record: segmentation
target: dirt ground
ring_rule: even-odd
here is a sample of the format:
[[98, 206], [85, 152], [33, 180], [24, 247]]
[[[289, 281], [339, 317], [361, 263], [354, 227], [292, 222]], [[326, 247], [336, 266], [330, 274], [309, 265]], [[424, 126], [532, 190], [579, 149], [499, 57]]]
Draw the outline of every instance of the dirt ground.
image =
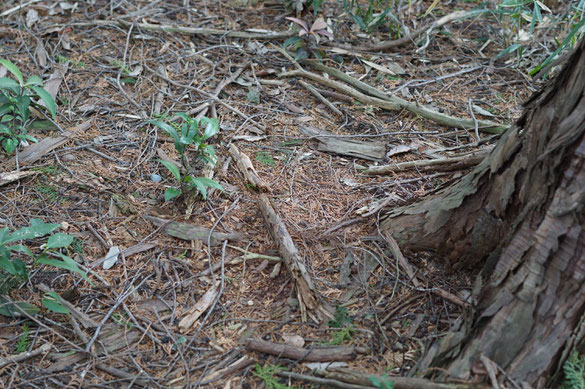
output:
[[[412, 201], [461, 176], [465, 169], [413, 169], [381, 175], [364, 174], [364, 167], [466, 155], [490, 147], [498, 137], [482, 132], [479, 146], [473, 126], [465, 129], [442, 125], [403, 109], [385, 110], [303, 76], [282, 77], [282, 73], [296, 70], [295, 64], [279, 50], [287, 38], [295, 35], [287, 15], [313, 21], [312, 10], [296, 16], [279, 2], [205, 1], [106, 1], [60, 2], [39, 0], [7, 14], [20, 2], [7, 0], [0, 7], [0, 57], [13, 61], [24, 74], [56, 79], [58, 114], [53, 123], [41, 117], [29, 132], [39, 140], [67, 135], [57, 147], [31, 162], [0, 154], [0, 172], [35, 171], [34, 175], [0, 187], [0, 227], [20, 228], [35, 218], [64, 225], [62, 230], [77, 237], [69, 252], [89, 274], [93, 286], [75, 274], [44, 266], [35, 267], [28, 282], [5, 281], [3, 294], [42, 307], [43, 289], [57, 292], [75, 312], [68, 315], [43, 310], [34, 316], [0, 317], [0, 356], [14, 356], [20, 339], [27, 336], [29, 352], [48, 344], [48, 352], [13, 363], [0, 363], [3, 387], [174, 387], [208, 385], [216, 387], [270, 387], [256, 366], [280, 366], [284, 372], [311, 373], [306, 361], [251, 351], [244, 339], [257, 339], [307, 348], [354, 347], [346, 367], [373, 374], [407, 375], [430, 340], [441, 338], [461, 317], [473, 283], [473, 273], [454, 272], [432, 253], [403, 253], [416, 274], [417, 285], [408, 277], [377, 228], [387, 211]], [[524, 101], [539, 84], [525, 75], [529, 63], [518, 64], [514, 54], [494, 59], [505, 47], [495, 32], [501, 27], [478, 17], [449, 23], [431, 33], [429, 43], [420, 51], [420, 41], [386, 50], [370, 52], [337, 47], [333, 44], [365, 45], [389, 39], [383, 27], [365, 35], [343, 12], [343, 2], [324, 2], [320, 10], [334, 37], [319, 43], [323, 63], [381, 91], [458, 118], [512, 123]], [[203, 112], [220, 120], [220, 134], [210, 139], [218, 160], [212, 174], [225, 191], [210, 190], [206, 201], [181, 196], [165, 203], [164, 192], [176, 182], [159, 160], [181, 162], [170, 136], [148, 121], [158, 117], [170, 121], [177, 112], [189, 112], [194, 117]], [[268, 196], [287, 229], [318, 295], [337, 313], [340, 329], [326, 317], [310, 312], [304, 322], [292, 279], [256, 203], [261, 193]], [[383, 150], [380, 157], [367, 159], [328, 150], [320, 137], [302, 131], [307, 128], [331, 132], [329, 139], [374, 143]], [[248, 156], [265, 188], [248, 183], [228, 150], [232, 145]], [[421, 18], [431, 1], [415, 2], [401, 14], [412, 32], [427, 22]], [[197, 237], [178, 239], [159, 218], [209, 229]], [[126, 251], [112, 268], [103, 269], [103, 261], [112, 245]], [[458, 2], [438, 6], [431, 19], [453, 12]], [[310, 93], [303, 82], [320, 90], [336, 111]], [[280, 385], [310, 386], [310, 382], [279, 377]], [[251, 39], [198, 29], [249, 32]], [[194, 30], [162, 31], [161, 25], [186, 27]], [[231, 233], [229, 241], [211, 237], [211, 233]], [[302, 61], [302, 68], [321, 76], [325, 74]], [[193, 160], [193, 169], [203, 176], [204, 164]], [[202, 314], [190, 323], [181, 322], [199, 309]], [[268, 31], [289, 33], [270, 39]], [[461, 10], [472, 9], [476, 4], [460, 3]]]

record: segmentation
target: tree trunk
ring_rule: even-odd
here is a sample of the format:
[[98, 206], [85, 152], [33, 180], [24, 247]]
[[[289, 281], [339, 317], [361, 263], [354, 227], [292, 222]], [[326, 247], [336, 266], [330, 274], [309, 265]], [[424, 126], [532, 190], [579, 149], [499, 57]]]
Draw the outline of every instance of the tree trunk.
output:
[[464, 178], [427, 199], [391, 212], [380, 227], [393, 235], [403, 248], [435, 250], [443, 255], [453, 269], [482, 267], [481, 278], [486, 282], [478, 297], [473, 316], [465, 329], [432, 348], [422, 361], [422, 367], [430, 365], [444, 367], [450, 376], [465, 379], [484, 367], [479, 358], [488, 358], [506, 370], [508, 376], [517, 382], [539, 387], [555, 372], [570, 350], [581, 342], [585, 330], [582, 326], [585, 308], [585, 111], [585, 40], [582, 40], [563, 70], [555, 80], [528, 101], [523, 115], [515, 125], [505, 133], [489, 156]]

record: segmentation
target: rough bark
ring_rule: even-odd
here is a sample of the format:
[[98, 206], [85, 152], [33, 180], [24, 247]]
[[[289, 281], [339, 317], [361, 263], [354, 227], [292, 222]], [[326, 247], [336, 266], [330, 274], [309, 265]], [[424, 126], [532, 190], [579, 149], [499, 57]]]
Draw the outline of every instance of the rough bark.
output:
[[583, 40], [561, 74], [527, 103], [523, 116], [501, 139], [489, 156], [459, 182], [423, 201], [394, 211], [382, 224], [382, 229], [392, 234], [403, 248], [435, 250], [444, 255], [453, 268], [483, 266], [482, 275], [487, 282], [480, 294], [475, 315], [464, 330], [432, 348], [421, 364], [444, 367], [452, 377], [467, 378], [480, 368], [482, 355], [506, 370], [511, 379], [531, 385], [542, 384], [546, 378], [553, 374], [567, 354], [583, 337], [581, 323], [585, 309], [585, 190], [585, 40]]

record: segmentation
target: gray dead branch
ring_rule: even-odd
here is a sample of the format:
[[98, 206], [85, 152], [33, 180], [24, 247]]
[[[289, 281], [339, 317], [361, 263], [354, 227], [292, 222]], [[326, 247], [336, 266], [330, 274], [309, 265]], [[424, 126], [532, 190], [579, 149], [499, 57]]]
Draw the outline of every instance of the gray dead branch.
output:
[[485, 149], [464, 156], [426, 160], [420, 160], [404, 162], [391, 165], [375, 166], [371, 166], [363, 171], [361, 173], [372, 175], [382, 175], [413, 170], [416, 170], [420, 172], [441, 171], [443, 172], [461, 170], [474, 167], [480, 163], [489, 153], [491, 149]]
[[258, 339], [250, 338], [245, 340], [246, 349], [254, 351], [278, 356], [281, 358], [287, 358], [307, 362], [347, 361], [355, 359], [358, 350], [354, 347], [338, 347], [316, 348], [307, 348], [292, 346], [287, 344], [275, 343]]
[[319, 129], [311, 126], [301, 125], [298, 130], [304, 134], [315, 138], [319, 142], [317, 150], [357, 158], [375, 161], [382, 161], [385, 154], [385, 146], [384, 142], [374, 141], [365, 141], [340, 139], [334, 134], [325, 130]]
[[261, 193], [258, 198], [257, 202], [269, 231], [272, 238], [278, 248], [280, 255], [287, 269], [294, 281], [302, 319], [303, 321], [307, 321], [308, 311], [317, 315], [314, 320], [318, 322], [323, 320], [323, 318], [331, 317], [331, 308], [327, 306], [325, 302], [321, 301], [318, 293], [315, 288], [298, 251], [284, 223], [274, 209], [268, 197]]
[[143, 217], [157, 226], [162, 228], [163, 233], [169, 236], [189, 241], [195, 240], [199, 240], [206, 244], [209, 242], [211, 246], [221, 245], [224, 240], [234, 241], [239, 241], [244, 238], [244, 234], [240, 233], [228, 233], [216, 232], [204, 227], [199, 226], [187, 223], [182, 223], [147, 215]]

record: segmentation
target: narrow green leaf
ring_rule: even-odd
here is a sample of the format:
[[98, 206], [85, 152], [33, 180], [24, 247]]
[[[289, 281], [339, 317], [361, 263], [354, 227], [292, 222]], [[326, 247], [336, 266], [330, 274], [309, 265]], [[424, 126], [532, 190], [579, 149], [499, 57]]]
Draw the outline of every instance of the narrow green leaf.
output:
[[51, 249], [65, 247], [69, 246], [73, 241], [74, 237], [72, 235], [61, 233], [58, 233], [51, 235], [48, 240], [46, 246], [47, 249]]
[[48, 109], [54, 119], [56, 115], [57, 106], [53, 97], [44, 89], [40, 87], [36, 86], [31, 86], [30, 88], [36, 92], [36, 93], [44, 104], [44, 106]]
[[166, 189], [164, 197], [166, 202], [180, 195], [181, 195], [182, 191], [180, 189], [174, 188], [171, 187]]
[[31, 219], [31, 226], [22, 228], [12, 233], [9, 239], [4, 243], [9, 243], [21, 240], [23, 240], [42, 237], [52, 232], [61, 226], [61, 224], [51, 224], [42, 222], [42, 220], [38, 219]]
[[42, 264], [53, 266], [62, 269], [71, 271], [80, 274], [82, 278], [92, 284], [86, 273], [80, 269], [75, 261], [69, 257], [63, 254], [56, 252], [52, 254], [59, 256], [62, 260], [62, 261], [53, 258], [49, 258], [47, 255], [43, 254], [37, 258], [36, 262]]
[[19, 93], [20, 91], [20, 87], [18, 83], [12, 79], [7, 77], [0, 77], [0, 90], [4, 89], [5, 90], [9, 90], [15, 93]]
[[31, 304], [24, 302], [13, 302], [5, 297], [0, 295], [0, 315], [11, 317], [20, 317], [24, 316], [23, 311], [27, 313], [32, 316], [38, 313], [40, 310], [39, 308]]
[[4, 66], [9, 71], [13, 74], [20, 84], [22, 87], [24, 84], [24, 80], [22, 74], [16, 65], [11, 62], [8, 60], [4, 59], [0, 59], [0, 64]]
[[9, 250], [15, 252], [23, 253], [28, 255], [29, 256], [34, 257], [34, 255], [30, 249], [29, 249], [25, 246], [21, 244], [18, 245], [5, 247]]
[[218, 133], [219, 129], [219, 123], [218, 119], [214, 118], [211, 118], [203, 117], [200, 122], [201, 124], [205, 124], [206, 125], [202, 140], [204, 141], [212, 137]]
[[56, 313], [70, 315], [69, 311], [63, 304], [60, 296], [56, 292], [51, 291], [46, 294], [44, 299], [42, 300], [42, 304], [48, 309]]
[[161, 160], [157, 160], [166, 167], [172, 174], [179, 183], [181, 182], [181, 177], [179, 169], [176, 165], [168, 161]]
[[25, 84], [25, 86], [38, 86], [42, 87], [43, 86], [42, 79], [37, 75], [33, 75], [28, 78]]
[[180, 137], [176, 129], [168, 124], [158, 120], [151, 120], [153, 121], [149, 121], [149, 123], [158, 127], [169, 134], [174, 140], [176, 142], [180, 142]]

